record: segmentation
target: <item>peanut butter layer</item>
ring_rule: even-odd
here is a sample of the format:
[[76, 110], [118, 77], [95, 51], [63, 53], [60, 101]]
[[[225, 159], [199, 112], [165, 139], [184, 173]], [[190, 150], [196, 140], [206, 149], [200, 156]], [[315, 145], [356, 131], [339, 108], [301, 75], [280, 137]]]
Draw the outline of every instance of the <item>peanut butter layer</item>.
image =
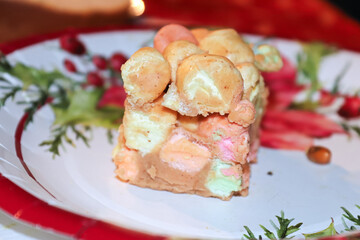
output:
[[[214, 164], [212, 161], [208, 161], [201, 170], [195, 173], [181, 171], [181, 170], [171, 167], [160, 159], [159, 154], [150, 153], [143, 157], [138, 153], [133, 155], [132, 161], [136, 169], [136, 177], [126, 180], [131, 184], [141, 187], [150, 188], [156, 190], [164, 190], [177, 193], [187, 193], [194, 194], [206, 197], [217, 197], [223, 200], [229, 200], [234, 195], [247, 195], [249, 178], [249, 164], [247, 163], [243, 165], [239, 164], [234, 164], [234, 167], [237, 167], [242, 174], [242, 177], [239, 176], [239, 183], [243, 182], [243, 185], [239, 184], [233, 191], [221, 193], [217, 194], [213, 192], [209, 184], [214, 184], [209, 181], [209, 176], [218, 174], [212, 169]], [[121, 172], [124, 166], [120, 164], [118, 166], [117, 172]], [[220, 181], [220, 188], [222, 179], [219, 180], [215, 175], [212, 181]], [[119, 161], [114, 157], [115, 164]], [[118, 176], [120, 180], [124, 181], [119, 175]]]
[[[192, 118], [180, 116], [175, 126], [162, 146], [149, 153], [145, 154], [138, 150], [132, 149], [127, 147], [124, 135], [124, 125], [120, 125], [118, 145], [114, 151], [113, 159], [117, 167], [116, 173], [119, 179], [141, 187], [145, 187], [160, 190], [165, 190], [180, 193], [190, 193], [208, 197], [217, 197], [227, 201], [234, 195], [239, 195], [246, 194], [248, 186], [250, 170], [248, 166], [247, 157], [250, 149], [249, 140], [249, 128], [244, 128], [228, 121], [226, 116], [221, 116], [216, 114], [209, 117]], [[186, 126], [189, 130], [182, 127]]]

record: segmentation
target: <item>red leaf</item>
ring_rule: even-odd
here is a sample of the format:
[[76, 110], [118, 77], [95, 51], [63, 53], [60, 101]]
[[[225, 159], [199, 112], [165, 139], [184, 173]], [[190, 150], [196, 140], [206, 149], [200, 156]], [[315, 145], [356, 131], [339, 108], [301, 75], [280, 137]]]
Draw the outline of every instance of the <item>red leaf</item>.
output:
[[281, 110], [287, 108], [293, 101], [295, 97], [304, 87], [296, 85], [296, 80], [297, 70], [295, 66], [288, 60], [282, 55], [283, 67], [279, 71], [275, 72], [263, 72], [262, 74], [266, 83], [266, 84], [270, 91], [269, 101], [268, 108], [273, 109]]
[[296, 80], [297, 70], [295, 66], [287, 59], [283, 56], [281, 56], [283, 62], [283, 66], [279, 71], [275, 72], [263, 72], [262, 75], [268, 87], [271, 89], [275, 86], [280, 85], [286, 85], [295, 86], [296, 84]]
[[270, 109], [282, 110], [285, 109], [290, 106], [290, 105], [294, 100], [296, 96], [303, 88], [304, 87], [295, 86], [291, 86], [288, 84], [280, 86], [279, 84], [276, 88], [276, 90], [274, 89], [270, 89], [269, 102], [267, 107]]
[[322, 115], [312, 112], [295, 110], [283, 111], [276, 111], [270, 110], [266, 112], [266, 113], [262, 122], [262, 128], [266, 130], [277, 131], [293, 131], [297, 132], [313, 137], [328, 137], [335, 133], [345, 133], [342, 127], [336, 123]]
[[262, 130], [261, 132], [260, 139], [261, 145], [267, 147], [278, 149], [295, 150], [300, 150], [305, 151], [310, 147], [313, 145], [313, 139], [310, 137], [300, 133], [292, 131], [285, 131], [281, 132], [275, 131]]

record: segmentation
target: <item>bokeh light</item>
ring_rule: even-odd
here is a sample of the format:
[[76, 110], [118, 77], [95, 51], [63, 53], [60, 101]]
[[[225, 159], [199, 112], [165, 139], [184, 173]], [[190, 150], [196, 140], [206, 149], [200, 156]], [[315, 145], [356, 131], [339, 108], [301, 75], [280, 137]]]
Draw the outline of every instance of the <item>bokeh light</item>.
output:
[[144, 0], [131, 0], [130, 3], [130, 8], [129, 10], [131, 15], [135, 16], [139, 16], [143, 14], [145, 10], [145, 5], [143, 1]]

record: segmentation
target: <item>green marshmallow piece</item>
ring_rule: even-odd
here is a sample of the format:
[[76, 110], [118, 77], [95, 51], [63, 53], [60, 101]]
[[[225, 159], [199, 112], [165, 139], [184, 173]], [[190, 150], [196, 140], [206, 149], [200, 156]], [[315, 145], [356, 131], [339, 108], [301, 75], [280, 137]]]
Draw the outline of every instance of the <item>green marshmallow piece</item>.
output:
[[231, 168], [231, 164], [226, 163], [222, 161], [219, 159], [215, 159], [214, 161], [207, 180], [206, 187], [214, 194], [221, 197], [228, 197], [234, 191], [239, 191], [241, 188], [241, 182], [242, 184], [241, 178], [237, 179], [233, 176], [226, 176], [221, 173], [222, 168], [223, 169]]

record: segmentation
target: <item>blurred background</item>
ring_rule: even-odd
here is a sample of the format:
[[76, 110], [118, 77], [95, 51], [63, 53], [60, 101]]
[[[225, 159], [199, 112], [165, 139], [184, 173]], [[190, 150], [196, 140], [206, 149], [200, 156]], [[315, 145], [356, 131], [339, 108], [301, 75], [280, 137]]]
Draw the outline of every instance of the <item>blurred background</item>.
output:
[[270, 1], [256, 0], [60, 0], [0, 0], [0, 43], [12, 41], [35, 35], [52, 33], [77, 28], [85, 29], [94, 28], [113, 28], [124, 25], [145, 25], [157, 27], [170, 22], [175, 22], [191, 26], [225, 26], [232, 27], [243, 33], [254, 33], [266, 35], [305, 40], [319, 40], [331, 43], [344, 48], [360, 51], [360, 37], [359, 12], [352, 1], [348, 0], [274, 0]]

